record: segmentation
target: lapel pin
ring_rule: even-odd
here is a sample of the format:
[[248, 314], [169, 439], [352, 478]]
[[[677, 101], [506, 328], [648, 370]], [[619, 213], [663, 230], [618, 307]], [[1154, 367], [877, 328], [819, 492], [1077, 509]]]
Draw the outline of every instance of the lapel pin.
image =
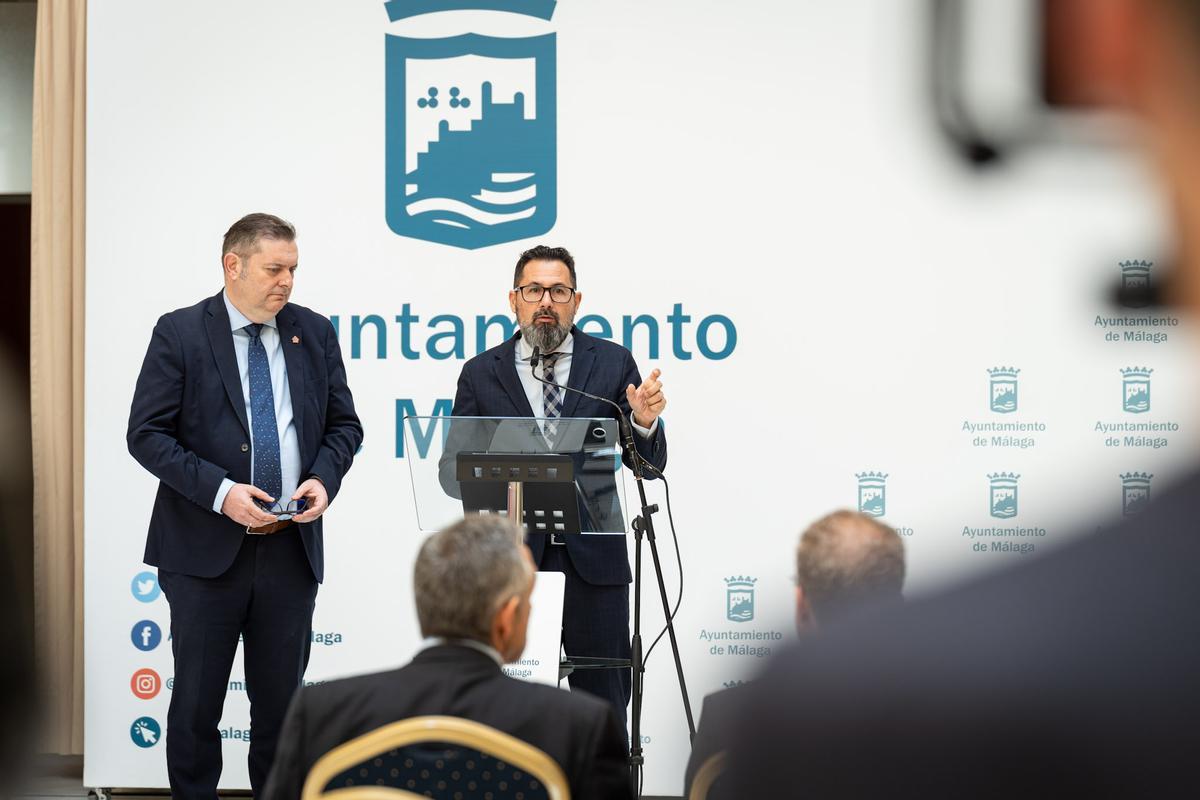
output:
[[292, 344], [299, 344], [301, 339], [297, 336], [293, 336], [291, 340]]

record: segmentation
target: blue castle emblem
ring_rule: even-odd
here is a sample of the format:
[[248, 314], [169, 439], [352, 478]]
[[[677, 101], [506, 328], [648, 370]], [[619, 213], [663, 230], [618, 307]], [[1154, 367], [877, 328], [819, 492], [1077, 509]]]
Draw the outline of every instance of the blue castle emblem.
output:
[[1007, 367], [988, 368], [990, 379], [989, 389], [990, 397], [990, 410], [997, 413], [1007, 413], [1016, 412], [1018, 405], [1018, 382], [1017, 377], [1020, 370], [1015, 368]]
[[1150, 411], [1150, 375], [1154, 370], [1142, 367], [1130, 367], [1120, 369], [1123, 377], [1123, 410], [1130, 413], [1143, 413]]
[[[1150, 273], [1153, 266], [1153, 261], [1120, 261], [1120, 267], [1122, 274], [1122, 288], [1130, 293], [1130, 297], [1138, 297], [1140, 292], [1146, 290], [1150, 283]], [[1143, 305], [1142, 301], [1126, 304]]]
[[[471, 249], [542, 235], [554, 226], [557, 211], [556, 104], [556, 39], [553, 33], [523, 38], [503, 38], [467, 33], [446, 38], [413, 38], [391, 34], [386, 36], [386, 217], [389, 227], [400, 236]], [[390, 0], [384, 4], [391, 22], [442, 11], [467, 10], [503, 11], [550, 21], [555, 9], [555, 0]]]
[[1141, 512], [1150, 501], [1150, 484], [1153, 474], [1132, 472], [1120, 475], [1123, 484], [1122, 513], [1127, 516]]
[[732, 622], [747, 622], [754, 619], [755, 607], [755, 585], [758, 579], [742, 576], [735, 576], [724, 579], [727, 585], [727, 606], [726, 611], [727, 619]]
[[1002, 472], [988, 475], [990, 483], [989, 512], [992, 517], [1003, 519], [1015, 517], [1018, 512], [1018, 483], [1019, 475]]
[[861, 513], [876, 517], [882, 517], [886, 512], [886, 484], [887, 474], [878, 472], [855, 473], [858, 480], [858, 509]]

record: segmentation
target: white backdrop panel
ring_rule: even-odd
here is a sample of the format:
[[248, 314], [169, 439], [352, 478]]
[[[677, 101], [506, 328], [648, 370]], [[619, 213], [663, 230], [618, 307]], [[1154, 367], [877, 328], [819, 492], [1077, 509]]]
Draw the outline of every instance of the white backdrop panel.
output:
[[[463, 360], [479, 350], [478, 316], [504, 315], [512, 266], [519, 251], [541, 240], [575, 252], [588, 327], [628, 341], [644, 372], [660, 366], [669, 398], [670, 480], [687, 582], [677, 626], [695, 709], [705, 693], [751, 676], [790, 633], [794, 543], [803, 525], [833, 508], [859, 503], [858, 473], [885, 473], [885, 519], [905, 532], [913, 593], [1029, 558], [1122, 511], [1122, 473], [1148, 471], [1162, 487], [1195, 441], [1184, 327], [1123, 326], [1111, 342], [1096, 316], [1116, 316], [1104, 299], [1122, 260], [1153, 258], [1162, 240], [1160, 215], [1141, 167], [1110, 154], [1051, 152], [978, 180], [963, 170], [936, 137], [924, 94], [925, 3], [563, 0], [550, 22], [511, 14], [460, 12], [390, 23], [382, 2], [208, 1], [203, 8], [153, 0], [107, 0], [89, 7], [86, 433], [86, 783], [165, 787], [164, 747], [139, 732], [164, 726], [172, 676], [168, 642], [140, 650], [144, 619], [167, 631], [166, 602], [134, 594], [155, 483], [126, 453], [123, 437], [134, 382], [156, 317], [219, 291], [220, 234], [244, 212], [270, 210], [298, 224], [301, 260], [294, 300], [335, 319], [367, 440], [326, 522], [327, 574], [318, 596], [310, 681], [395, 666], [419, 641], [408, 576], [419, 540], [397, 428], [398, 412], [445, 413]], [[465, 33], [556, 38], [556, 186], [538, 185], [540, 203], [557, 190], [557, 219], [547, 234], [470, 250], [396, 234], [386, 224], [387, 35], [435, 38]], [[688, 744], [669, 654], [661, 644], [649, 665], [644, 729], [648, 794], [679, 793]], [[248, 717], [239, 658], [221, 726], [227, 741], [223, 786], [244, 788]], [[1122, 411], [1122, 367], [1153, 367], [1151, 411]], [[1109, 443], [1095, 425], [1146, 421], [1179, 426], [1156, 440]], [[1020, 368], [1017, 411], [990, 410], [989, 368]], [[994, 518], [989, 473], [1019, 473], [1018, 514]], [[1006, 537], [968, 534], [995, 526], [1043, 530], [1030, 554], [994, 550]], [[1034, 429], [1007, 443], [963, 427], [1011, 422]], [[672, 596], [679, 585], [665, 514], [658, 517], [660, 541]], [[164, 686], [150, 699], [139, 698], [134, 672], [152, 668]], [[650, 586], [644, 626], [653, 633], [663, 620]], [[1166, 330], [1167, 341], [1126, 341], [1126, 330]], [[498, 343], [498, 325], [482, 341]]]

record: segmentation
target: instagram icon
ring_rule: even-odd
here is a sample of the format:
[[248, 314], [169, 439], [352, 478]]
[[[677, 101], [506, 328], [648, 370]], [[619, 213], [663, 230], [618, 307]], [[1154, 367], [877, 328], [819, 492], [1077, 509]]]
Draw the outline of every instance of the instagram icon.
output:
[[145, 700], [155, 697], [161, 689], [162, 682], [157, 672], [148, 668], [143, 668], [134, 673], [131, 680], [131, 689], [134, 695]]

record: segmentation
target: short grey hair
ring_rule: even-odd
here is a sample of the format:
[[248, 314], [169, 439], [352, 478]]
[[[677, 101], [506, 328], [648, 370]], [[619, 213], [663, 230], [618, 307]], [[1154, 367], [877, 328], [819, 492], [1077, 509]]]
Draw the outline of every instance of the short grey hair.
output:
[[802, 534], [797, 551], [797, 580], [807, 599], [814, 616], [819, 620], [868, 602], [898, 600], [901, 596], [905, 575], [905, 557], [903, 543], [896, 531], [872, 517], [855, 511], [839, 510], [816, 521]]
[[232, 252], [244, 259], [258, 252], [260, 240], [267, 239], [293, 242], [296, 237], [295, 227], [289, 222], [277, 216], [265, 213], [251, 213], [236, 221], [224, 235], [221, 255], [222, 263], [226, 254]]
[[414, 569], [414, 592], [421, 633], [426, 637], [464, 638], [490, 643], [493, 618], [500, 607], [510, 599], [526, 591], [532, 570], [522, 553], [524, 535], [520, 527], [506, 517], [474, 514], [428, 538], [420, 549]]

